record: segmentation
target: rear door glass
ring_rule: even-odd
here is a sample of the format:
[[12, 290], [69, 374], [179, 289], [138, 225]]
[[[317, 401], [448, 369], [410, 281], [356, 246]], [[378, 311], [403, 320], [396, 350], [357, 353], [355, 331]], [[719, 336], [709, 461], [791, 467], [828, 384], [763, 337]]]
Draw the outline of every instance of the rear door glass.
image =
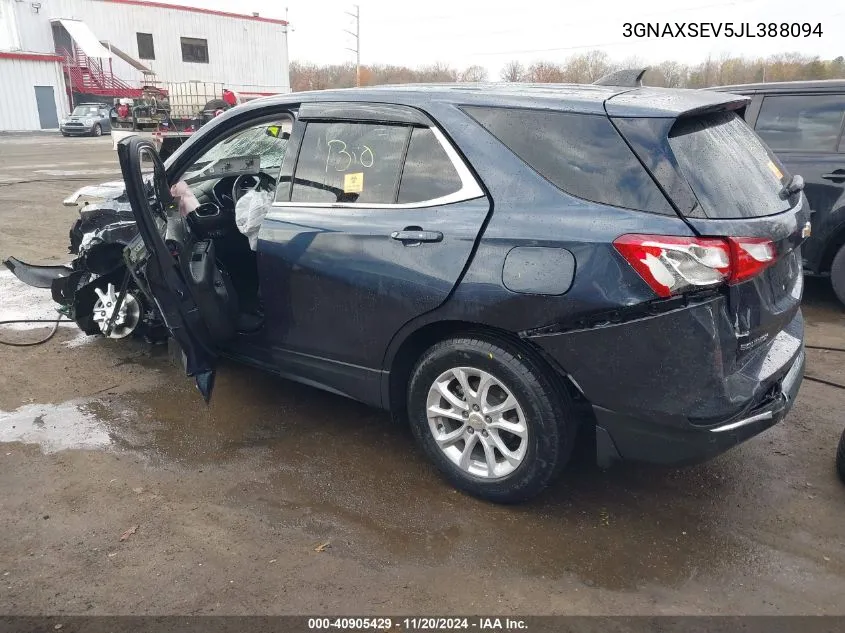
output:
[[845, 94], [841, 95], [792, 95], [770, 96], [764, 98], [755, 126], [757, 132], [773, 150], [827, 152], [835, 152], [845, 114]]
[[393, 204], [396, 199], [403, 156], [411, 130], [408, 126], [365, 123], [339, 122], [309, 122], [306, 127], [296, 168], [291, 198], [291, 202]]
[[412, 134], [401, 178], [398, 203], [412, 203], [437, 199], [459, 191], [463, 184], [452, 162], [430, 128], [415, 128]]
[[670, 146], [681, 170], [708, 218], [737, 218], [773, 215], [790, 209], [789, 201], [782, 198], [780, 193], [789, 177], [782, 165], [741, 118], [733, 112], [722, 112], [698, 117], [680, 118], [669, 134]]

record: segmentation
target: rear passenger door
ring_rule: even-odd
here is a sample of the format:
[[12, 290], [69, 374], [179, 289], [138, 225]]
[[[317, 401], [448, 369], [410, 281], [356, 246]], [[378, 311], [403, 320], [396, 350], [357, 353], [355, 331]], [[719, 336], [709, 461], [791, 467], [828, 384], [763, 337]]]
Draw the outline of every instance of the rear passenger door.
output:
[[845, 142], [842, 135], [845, 122], [845, 94], [796, 94], [764, 96], [755, 123], [755, 130], [772, 149], [791, 173], [801, 175], [805, 181], [805, 192], [813, 212], [812, 221], [814, 238], [808, 241], [803, 248], [803, 254], [807, 267], [815, 272], [825, 272], [818, 269], [829, 237], [845, 227]]
[[352, 393], [359, 378], [376, 381], [386, 347], [395, 333], [408, 321], [443, 304], [465, 268], [491, 205], [468, 167], [440, 129], [424, 115], [412, 108], [371, 104], [303, 104], [285, 159], [275, 202], [261, 227], [259, 248], [260, 272], [271, 345], [282, 369], [295, 373], [365, 401], [378, 401], [377, 394]]

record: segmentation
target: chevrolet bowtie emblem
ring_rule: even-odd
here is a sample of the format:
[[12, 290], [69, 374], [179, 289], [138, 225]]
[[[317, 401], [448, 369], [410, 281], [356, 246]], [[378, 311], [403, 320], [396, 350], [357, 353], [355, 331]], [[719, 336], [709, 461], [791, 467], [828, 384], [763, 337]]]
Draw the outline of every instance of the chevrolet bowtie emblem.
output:
[[805, 239], [810, 237], [812, 233], [811, 223], [809, 221], [807, 222], [806, 222], [802, 230], [801, 234], [803, 239]]

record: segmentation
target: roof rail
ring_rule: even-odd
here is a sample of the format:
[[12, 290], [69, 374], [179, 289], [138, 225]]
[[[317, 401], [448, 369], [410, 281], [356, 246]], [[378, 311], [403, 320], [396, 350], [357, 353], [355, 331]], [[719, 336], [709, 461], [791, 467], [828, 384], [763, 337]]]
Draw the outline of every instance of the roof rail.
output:
[[621, 69], [603, 76], [592, 83], [595, 85], [629, 87], [638, 87], [642, 86], [642, 79], [649, 67], [633, 68]]

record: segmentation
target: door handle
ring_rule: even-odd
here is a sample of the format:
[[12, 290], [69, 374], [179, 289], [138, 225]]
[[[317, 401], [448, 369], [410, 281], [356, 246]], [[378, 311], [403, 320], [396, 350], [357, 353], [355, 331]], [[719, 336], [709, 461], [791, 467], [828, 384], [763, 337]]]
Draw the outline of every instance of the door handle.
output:
[[408, 227], [401, 231], [395, 231], [390, 234], [391, 239], [403, 242], [406, 245], [425, 242], [440, 242], [443, 238], [443, 234], [438, 231], [428, 231], [412, 227]]
[[830, 173], [824, 174], [823, 173], [822, 178], [832, 181], [836, 183], [840, 183], [845, 182], [845, 169], [837, 169]]

